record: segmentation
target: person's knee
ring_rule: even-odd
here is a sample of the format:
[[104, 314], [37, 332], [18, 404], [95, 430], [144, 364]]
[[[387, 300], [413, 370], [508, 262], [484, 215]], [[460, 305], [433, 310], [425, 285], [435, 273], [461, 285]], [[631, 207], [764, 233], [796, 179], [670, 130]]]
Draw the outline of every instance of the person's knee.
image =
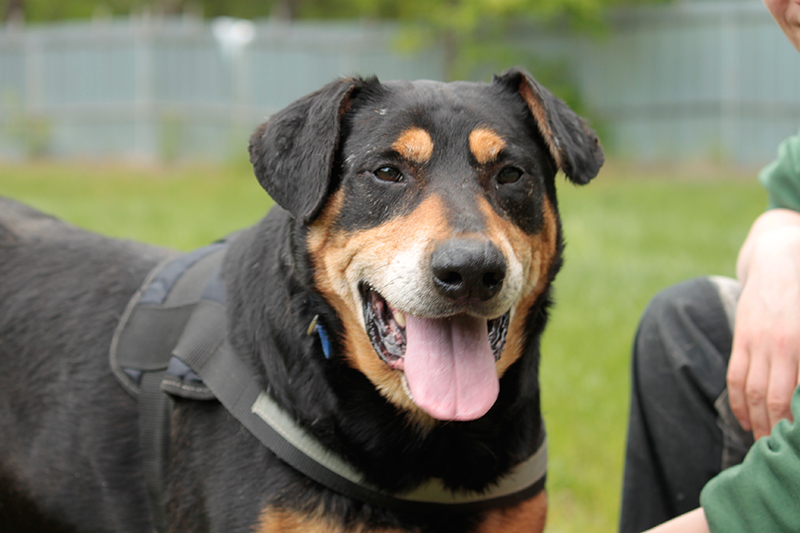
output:
[[704, 313], [703, 309], [710, 304], [706, 301], [713, 296], [713, 288], [707, 278], [696, 278], [669, 287], [656, 294], [650, 301], [641, 318], [635, 341], [633, 355], [636, 364], [652, 370], [666, 366], [673, 368], [677, 362], [672, 360], [676, 351], [671, 345], [688, 336], [689, 330], [695, 329], [694, 320]]
[[656, 295], [651, 301], [642, 317], [633, 347], [633, 384], [643, 392], [649, 389], [679, 384], [711, 398], [724, 390], [727, 361], [730, 353], [731, 335], [726, 315], [716, 288], [708, 278], [696, 278], [667, 288]]

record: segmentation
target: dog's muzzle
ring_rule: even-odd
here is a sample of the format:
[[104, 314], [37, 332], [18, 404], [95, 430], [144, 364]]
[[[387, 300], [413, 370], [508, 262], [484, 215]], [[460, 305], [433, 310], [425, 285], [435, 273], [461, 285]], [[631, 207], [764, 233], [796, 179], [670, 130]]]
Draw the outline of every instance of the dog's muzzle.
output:
[[[472, 420], [483, 416], [495, 402], [499, 391], [499, 379], [495, 363], [501, 357], [510, 320], [510, 310], [500, 308], [504, 303], [496, 301], [503, 288], [507, 267], [503, 254], [487, 239], [452, 238], [437, 244], [426, 262], [428, 279], [415, 286], [406, 285], [406, 289], [447, 311], [442, 314], [426, 314], [410, 310], [368, 285], [361, 285], [361, 295], [367, 334], [376, 352], [390, 368], [403, 372], [407, 391], [418, 406], [435, 418], [442, 420]], [[494, 308], [503, 314], [488, 319], [485, 310]]]

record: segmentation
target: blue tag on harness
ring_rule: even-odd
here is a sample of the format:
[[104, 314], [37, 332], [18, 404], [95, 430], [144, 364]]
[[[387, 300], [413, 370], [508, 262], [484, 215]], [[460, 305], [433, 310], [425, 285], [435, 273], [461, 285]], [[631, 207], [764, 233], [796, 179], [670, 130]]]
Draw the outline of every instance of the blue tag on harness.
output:
[[328, 333], [320, 323], [316, 323], [315, 330], [319, 337], [322, 347], [324, 355], [326, 359], [330, 359], [331, 351], [332, 349], [330, 339]]

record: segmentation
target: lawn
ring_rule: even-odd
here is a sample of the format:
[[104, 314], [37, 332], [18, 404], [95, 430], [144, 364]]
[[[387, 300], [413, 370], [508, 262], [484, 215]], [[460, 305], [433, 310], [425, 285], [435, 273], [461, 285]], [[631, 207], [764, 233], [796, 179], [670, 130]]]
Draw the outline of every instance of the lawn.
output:
[[[550, 438], [550, 462], [548, 482], [550, 501], [549, 532], [604, 533], [616, 530], [629, 390], [628, 366], [630, 345], [641, 310], [656, 291], [680, 280], [704, 274], [733, 275], [736, 253], [752, 220], [764, 208], [767, 198], [756, 182], [737, 173], [615, 169], [604, 170], [595, 182], [578, 188], [559, 178], [560, 202], [567, 245], [565, 265], [556, 283], [556, 306], [543, 342], [542, 380], [544, 409]], [[0, 195], [13, 197], [87, 228], [110, 235], [141, 240], [189, 250], [257, 220], [268, 209], [269, 200], [246, 168], [213, 167], [133, 168], [116, 165], [0, 165]]]
[[628, 408], [630, 347], [640, 314], [651, 297], [660, 289], [685, 279], [706, 274], [734, 275], [736, 255], [752, 221], [766, 206], [766, 195], [753, 178], [711, 176], [689, 179], [680, 174], [651, 177], [646, 171], [617, 173], [610, 169], [586, 187], [560, 186], [560, 202], [567, 245], [565, 266], [556, 282], [556, 305], [543, 342], [542, 381], [544, 410], [551, 444], [548, 483], [550, 498], [550, 532], [612, 532], [616, 529]]

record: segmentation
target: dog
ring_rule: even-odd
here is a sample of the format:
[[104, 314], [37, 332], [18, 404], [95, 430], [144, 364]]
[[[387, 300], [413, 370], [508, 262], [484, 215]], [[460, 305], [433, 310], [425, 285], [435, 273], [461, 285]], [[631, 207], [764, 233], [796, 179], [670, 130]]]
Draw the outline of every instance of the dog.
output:
[[[558, 170], [575, 184], [588, 184], [604, 163], [596, 133], [583, 120], [524, 71], [511, 68], [488, 83], [388, 82], [355, 77], [339, 79], [275, 114], [252, 134], [249, 149], [256, 178], [277, 204], [261, 221], [220, 245], [218, 277], [225, 293], [221, 322], [227, 354], [241, 371], [233, 384], [250, 383], [301, 435], [302, 457], [313, 456], [311, 440], [347, 467], [313, 465], [266, 446], [242, 420], [259, 412], [256, 402], [237, 413], [214, 388], [218, 374], [185, 362], [196, 388], [183, 383], [169, 399], [163, 486], [152, 489], [143, 465], [152, 455], [142, 448], [139, 391], [108, 361], [109, 346], [121, 342], [120, 325], [150, 290], [141, 288], [176, 255], [167, 249], [94, 235], [8, 199], [0, 207], [0, 531], [97, 532], [476, 532], [526, 532], [543, 530], [546, 511], [542, 458], [544, 438], [538, 377], [539, 345], [551, 302], [551, 284], [562, 263], [563, 242], [555, 186]], [[540, 474], [498, 494], [535, 455]], [[339, 480], [357, 472], [351, 493], [311, 474], [316, 468]], [[405, 496], [433, 483], [440, 487], [434, 498]], [[181, 358], [180, 345], [168, 356]]]

